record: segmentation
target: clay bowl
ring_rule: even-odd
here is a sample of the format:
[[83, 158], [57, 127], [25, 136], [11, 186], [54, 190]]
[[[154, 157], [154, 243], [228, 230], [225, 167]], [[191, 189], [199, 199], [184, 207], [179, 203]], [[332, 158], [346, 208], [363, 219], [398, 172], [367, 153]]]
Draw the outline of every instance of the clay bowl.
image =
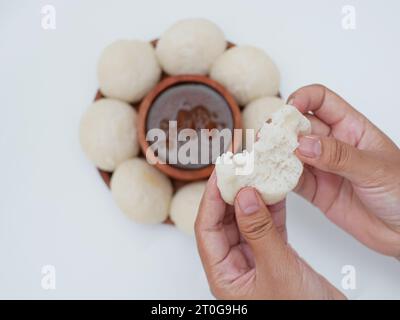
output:
[[[184, 181], [193, 181], [208, 178], [212, 172], [214, 165], [210, 163], [197, 168], [189, 168], [184, 166], [178, 167], [170, 164], [166, 161], [161, 162], [154, 153], [146, 138], [148, 122], [148, 117], [152, 108], [157, 100], [163, 93], [167, 91], [171, 92], [175, 88], [187, 85], [191, 86], [194, 84], [194, 88], [199, 87], [206, 88], [206, 90], [212, 89], [212, 92], [216, 92], [219, 100], [224, 101], [223, 105], [214, 106], [215, 113], [222, 112], [229, 113], [229, 121], [232, 125], [232, 142], [228, 150], [237, 151], [241, 144], [241, 135], [234, 135], [234, 129], [241, 129], [241, 115], [239, 107], [230, 93], [220, 84], [206, 76], [198, 75], [179, 75], [165, 78], [154, 87], [142, 101], [139, 108], [138, 127], [138, 135], [139, 141], [143, 154], [145, 154], [148, 160], [150, 159], [160, 171], [172, 178]], [[152, 113], [153, 116], [160, 111], [167, 109], [173, 109], [176, 105], [172, 101], [168, 104], [163, 104], [159, 105], [157, 111]], [[178, 96], [179, 101], [185, 100], [190, 104], [195, 96], [188, 96], [181, 98], [181, 91]], [[208, 97], [203, 99], [196, 97], [197, 103], [204, 104]], [[199, 92], [195, 92], [191, 94], [197, 95]], [[191, 111], [184, 111], [190, 114]], [[172, 113], [177, 112], [175, 109]], [[155, 127], [160, 128], [157, 124]], [[199, 129], [207, 129], [203, 127]]]

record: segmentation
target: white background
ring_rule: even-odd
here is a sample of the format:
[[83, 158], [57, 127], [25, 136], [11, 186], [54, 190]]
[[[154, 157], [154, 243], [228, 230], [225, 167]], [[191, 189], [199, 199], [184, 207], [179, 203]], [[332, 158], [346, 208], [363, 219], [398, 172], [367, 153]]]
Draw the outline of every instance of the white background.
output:
[[[96, 62], [103, 47], [119, 38], [155, 39], [175, 20], [188, 17], [206, 17], [217, 23], [231, 41], [256, 45], [265, 49], [275, 60], [282, 74], [281, 92], [285, 98], [298, 87], [318, 81], [337, 91], [400, 144], [399, 116], [400, 30], [400, 1], [321, 1], [192, 0], [92, 1], [0, 1], [0, 168], [0, 298], [211, 298], [193, 240], [167, 225], [149, 226], [138, 225], [125, 218], [112, 201], [109, 191], [80, 149], [78, 138], [78, 125], [81, 116], [92, 99], [97, 87], [95, 72]], [[288, 202], [288, 223], [290, 242], [312, 266], [339, 287], [342, 279], [341, 269], [343, 265], [354, 265], [357, 272], [357, 290], [343, 291], [349, 298], [400, 298], [400, 263], [394, 259], [382, 256], [367, 249], [326, 220], [321, 213], [295, 195], [290, 195]], [[42, 30], [40, 8], [47, 3], [56, 7], [56, 30]], [[46, 291], [41, 288], [41, 267], [48, 264], [56, 267], [56, 290]], [[343, 5], [354, 5], [356, 10], [356, 30], [344, 30], [341, 25]]]

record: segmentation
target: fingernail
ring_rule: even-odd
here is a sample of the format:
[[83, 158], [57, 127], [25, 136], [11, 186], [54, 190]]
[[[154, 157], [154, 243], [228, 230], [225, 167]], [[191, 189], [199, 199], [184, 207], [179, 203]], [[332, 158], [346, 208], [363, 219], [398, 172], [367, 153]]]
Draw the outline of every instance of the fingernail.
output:
[[247, 188], [239, 192], [238, 197], [238, 202], [241, 210], [246, 214], [250, 214], [254, 213], [258, 211], [260, 207], [259, 204], [258, 199], [254, 190], [249, 188]]
[[317, 137], [309, 136], [302, 136], [304, 137], [300, 137], [298, 149], [300, 153], [304, 156], [311, 158], [316, 158], [320, 156], [321, 154], [321, 145], [320, 141]]

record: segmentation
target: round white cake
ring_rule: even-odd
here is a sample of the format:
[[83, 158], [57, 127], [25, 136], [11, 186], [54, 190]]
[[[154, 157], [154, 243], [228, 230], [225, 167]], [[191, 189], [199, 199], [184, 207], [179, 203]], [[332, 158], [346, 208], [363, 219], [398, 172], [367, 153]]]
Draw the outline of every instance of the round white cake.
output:
[[219, 82], [226, 87], [235, 98], [239, 105], [243, 106], [256, 99], [266, 96], [273, 96], [278, 95], [280, 78], [278, 69], [269, 56], [261, 49], [249, 46], [237, 46], [226, 51], [216, 60], [212, 66], [210, 74], [211, 78]]
[[[271, 115], [285, 104], [283, 100], [277, 97], [264, 97], [255, 100], [248, 104], [244, 109], [242, 113], [242, 120], [244, 132], [243, 139], [244, 137], [244, 146], [247, 146], [246, 139], [247, 135], [250, 140], [253, 135], [255, 142], [256, 135], [262, 126], [264, 122], [270, 119]], [[246, 130], [253, 130], [247, 133]]]
[[80, 143], [87, 157], [99, 168], [106, 171], [112, 171], [122, 162], [137, 155], [139, 150], [136, 127], [137, 117], [135, 109], [125, 102], [113, 99], [100, 99], [90, 105], [83, 116], [80, 123]]
[[120, 209], [130, 218], [139, 223], [151, 224], [164, 222], [168, 215], [173, 189], [170, 180], [155, 168], [142, 159], [138, 158], [134, 158], [126, 161], [119, 166], [113, 174], [111, 180], [111, 190], [113, 198]]
[[179, 21], [170, 27], [159, 39], [156, 49], [157, 56], [164, 71], [171, 75], [190, 74], [208, 74], [212, 64], [224, 51], [227, 45], [224, 34], [219, 27], [212, 22], [205, 19], [188, 19]]
[[106, 96], [111, 98], [115, 98], [129, 102], [136, 102], [140, 100], [156, 85], [160, 78], [161, 74], [161, 69], [158, 63], [155, 53], [154, 48], [147, 42], [135, 40], [118, 40], [106, 47], [103, 51], [99, 60], [98, 65], [97, 74], [101, 92]]
[[201, 199], [205, 189], [206, 183], [204, 180], [199, 182], [194, 182], [186, 185], [177, 191], [173, 198], [171, 203], [170, 216], [171, 219], [175, 224], [177, 228], [190, 235], [194, 235], [194, 226], [198, 211]]

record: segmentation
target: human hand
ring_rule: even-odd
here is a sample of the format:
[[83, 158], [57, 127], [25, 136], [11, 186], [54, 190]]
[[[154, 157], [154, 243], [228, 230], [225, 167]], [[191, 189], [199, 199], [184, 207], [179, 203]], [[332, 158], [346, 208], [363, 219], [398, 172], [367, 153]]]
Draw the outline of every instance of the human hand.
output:
[[234, 206], [227, 205], [222, 199], [216, 184], [215, 171], [209, 180], [201, 202], [195, 226], [195, 230], [198, 248], [211, 290], [215, 297], [225, 299], [344, 299], [343, 295], [324, 278], [313, 270], [287, 243], [287, 239], [285, 223], [285, 201], [267, 208], [254, 188], [244, 188], [238, 194], [235, 200]]
[[289, 103], [296, 107], [310, 119], [312, 126], [312, 135], [299, 138], [299, 146], [296, 152], [298, 157], [305, 163], [304, 172], [295, 191], [320, 209], [333, 222], [345, 230], [367, 246], [381, 253], [400, 258], [400, 150], [390, 139], [366, 118], [335, 93], [320, 85], [310, 85], [302, 88], [293, 93], [289, 98]]

